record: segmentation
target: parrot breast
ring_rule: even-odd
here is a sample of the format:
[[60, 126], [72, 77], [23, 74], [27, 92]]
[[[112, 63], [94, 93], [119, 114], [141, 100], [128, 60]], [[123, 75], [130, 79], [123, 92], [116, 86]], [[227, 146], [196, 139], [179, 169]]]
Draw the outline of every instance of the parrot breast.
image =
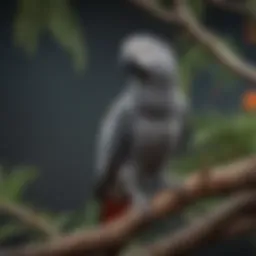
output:
[[136, 161], [139, 165], [142, 170], [154, 172], [158, 171], [168, 156], [170, 149], [171, 145], [170, 141], [170, 131], [168, 123], [166, 120], [162, 121], [156, 120], [158, 121], [153, 121], [149, 119], [144, 119], [140, 118], [138, 122], [135, 124], [134, 131], [134, 135], [136, 144], [134, 144], [134, 151], [137, 158]]

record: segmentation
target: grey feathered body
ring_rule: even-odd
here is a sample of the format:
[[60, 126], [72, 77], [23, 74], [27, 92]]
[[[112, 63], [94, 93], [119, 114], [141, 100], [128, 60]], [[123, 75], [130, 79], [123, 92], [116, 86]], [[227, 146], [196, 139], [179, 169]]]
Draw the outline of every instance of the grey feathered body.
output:
[[127, 87], [118, 97], [111, 106], [101, 125], [101, 129], [98, 135], [97, 160], [96, 158], [97, 180], [96, 189], [98, 195], [104, 196], [110, 191], [114, 191], [117, 184], [127, 193], [131, 195], [135, 202], [139, 204], [144, 202], [146, 197], [149, 197], [159, 189], [163, 188], [168, 182], [165, 175], [166, 170], [173, 151], [179, 142], [187, 109], [186, 100], [178, 84], [176, 75], [176, 65], [171, 53], [165, 45], [149, 38], [139, 37], [134, 39], [125, 47], [124, 54], [124, 59], [148, 71], [151, 75], [146, 79], [138, 77], [136, 73], [131, 75], [127, 80]]
[[[129, 87], [120, 95], [114, 105], [112, 105], [102, 125], [102, 131], [99, 135], [99, 141], [100, 145], [98, 153], [98, 178], [99, 184], [109, 177], [109, 181], [105, 183], [104, 194], [108, 191], [114, 188], [116, 183], [122, 186], [122, 189], [129, 190], [125, 187], [132, 185], [134, 190], [134, 194], [138, 194], [138, 189], [143, 190], [149, 196], [166, 184], [165, 176], [172, 153], [178, 143], [186, 111], [186, 102], [183, 97], [182, 92], [167, 86], [165, 90], [159, 89], [152, 90], [150, 87], [140, 88], [141, 92], [135, 91], [139, 89], [135, 87]], [[116, 127], [113, 122], [114, 118], [120, 120], [120, 126]], [[113, 144], [113, 137], [119, 138], [119, 145]], [[114, 159], [114, 155], [110, 154], [119, 154], [118, 159]], [[109, 172], [105, 171], [111, 165]], [[107, 163], [113, 159], [112, 163]]]
[[170, 157], [171, 156], [171, 152], [175, 145], [175, 137], [179, 135], [173, 132], [178, 121], [176, 111], [182, 107], [176, 94], [175, 90], [171, 91], [172, 87], [167, 87], [165, 90], [149, 86], [141, 89], [141, 93], [136, 94], [139, 100], [134, 102], [134, 115], [132, 127], [133, 139], [133, 150], [134, 154], [133, 158], [135, 159], [138, 166], [138, 170], [141, 172], [145, 172], [149, 175], [159, 171]]

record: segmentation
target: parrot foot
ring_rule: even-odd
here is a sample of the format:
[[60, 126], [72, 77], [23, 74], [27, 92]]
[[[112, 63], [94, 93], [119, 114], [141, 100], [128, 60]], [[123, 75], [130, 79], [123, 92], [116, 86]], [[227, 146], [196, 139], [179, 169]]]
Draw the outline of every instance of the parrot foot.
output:
[[185, 200], [187, 199], [187, 195], [184, 192], [182, 185], [181, 185], [182, 183], [175, 181], [177, 182], [173, 182], [169, 180], [168, 179], [165, 183], [164, 189], [168, 190], [173, 191], [173, 193], [177, 194], [181, 199], [181, 200]]
[[142, 195], [136, 195], [134, 199], [134, 201], [133, 206], [134, 210], [141, 212], [143, 215], [147, 216], [150, 212], [151, 208], [150, 210], [151, 203], [150, 199]]

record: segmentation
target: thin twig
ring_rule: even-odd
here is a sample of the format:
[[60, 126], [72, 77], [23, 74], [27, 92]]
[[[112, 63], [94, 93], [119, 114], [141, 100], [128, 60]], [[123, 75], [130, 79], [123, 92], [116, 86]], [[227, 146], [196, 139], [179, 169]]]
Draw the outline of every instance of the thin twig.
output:
[[3, 214], [16, 218], [18, 220], [27, 227], [31, 228], [34, 230], [38, 231], [48, 238], [52, 238], [56, 237], [60, 234], [59, 233], [56, 227], [53, 225], [47, 222], [44, 218], [37, 214], [33, 211], [23, 206], [4, 201], [0, 201], [0, 213]]
[[170, 22], [171, 22], [177, 25], [180, 23], [180, 20], [175, 11], [176, 10], [171, 10], [167, 11], [160, 8], [159, 5], [156, 0], [130, 0], [131, 2], [139, 7], [143, 8], [145, 10], [149, 13], [154, 15], [156, 17], [169, 23]]
[[247, 81], [251, 83], [256, 84], [256, 70], [253, 65], [251, 65], [242, 59], [242, 57], [239, 57], [230, 50], [223, 41], [205, 28], [197, 20], [188, 6], [185, 0], [174, 0], [178, 4], [175, 8], [175, 13], [178, 18], [174, 21], [172, 16], [169, 12], [154, 4], [150, 1], [134, 0], [129, 0], [134, 4], [142, 8], [146, 11], [157, 17], [161, 20], [171, 24], [178, 24], [190, 34], [192, 38], [202, 45], [204, 47], [222, 64], [232, 71], [235, 75], [239, 76]]

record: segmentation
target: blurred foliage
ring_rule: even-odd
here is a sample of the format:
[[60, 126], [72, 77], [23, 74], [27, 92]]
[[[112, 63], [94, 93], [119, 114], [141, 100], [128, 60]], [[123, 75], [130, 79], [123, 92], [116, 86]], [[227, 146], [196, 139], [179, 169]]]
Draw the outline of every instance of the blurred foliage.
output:
[[11, 222], [5, 223], [2, 226], [1, 224], [0, 235], [0, 245], [3, 242], [7, 241], [7, 240], [12, 238], [15, 237], [24, 235], [27, 231], [25, 227], [19, 223], [13, 222], [9, 221]]
[[6, 200], [14, 202], [20, 202], [22, 199], [23, 194], [27, 187], [27, 185], [35, 180], [37, 172], [34, 168], [23, 166], [20, 166], [16, 167], [12, 170], [8, 172], [4, 172], [4, 170], [2, 166], [0, 169], [0, 200]]
[[[180, 56], [179, 68], [181, 81], [183, 87], [185, 92], [189, 94], [192, 88], [193, 82], [198, 74], [208, 71], [212, 76], [211, 83], [212, 81], [215, 87], [224, 87], [232, 90], [238, 79], [229, 69], [219, 63], [216, 59], [212, 58], [211, 54], [201, 45], [196, 43], [191, 42], [187, 36], [183, 34], [180, 38], [176, 39], [177, 48], [179, 48]], [[234, 39], [228, 36], [222, 36], [222, 39], [225, 43], [233, 52], [239, 55], [241, 54], [240, 50], [236, 43]], [[193, 8], [198, 8], [204, 10], [199, 4], [199, 7], [195, 4]], [[192, 3], [196, 3], [198, 1], [189, 1]]]
[[[205, 0], [198, 0], [196, 1], [189, 1], [188, 3], [190, 7], [191, 7], [195, 14], [198, 19], [202, 19], [205, 12], [206, 5], [204, 1]], [[171, 10], [173, 7], [173, 0], [159, 0], [159, 5], [164, 8], [167, 8]]]
[[76, 70], [79, 71], [83, 70], [85, 66], [87, 54], [86, 53], [84, 37], [84, 31], [79, 20], [78, 16], [74, 10], [70, 0], [17, 0], [17, 14], [14, 21], [14, 41], [16, 46], [20, 47], [30, 55], [35, 54], [39, 44], [39, 39], [45, 32], [49, 32], [70, 56], [74, 64]]
[[[73, 61], [76, 70], [80, 71], [84, 70], [87, 56], [85, 45], [84, 34], [79, 18], [72, 5], [70, 0], [17, 0], [17, 14], [14, 23], [14, 39], [15, 45], [20, 47], [30, 55], [35, 54], [39, 44], [39, 38], [48, 30], [57, 41], [70, 56]], [[181, 33], [177, 38], [178, 43], [184, 45], [189, 45], [189, 49], [186, 50], [186, 53], [181, 55], [181, 61], [180, 70], [183, 86], [185, 91], [188, 92], [191, 87], [191, 82], [199, 71], [206, 68], [215, 63], [212, 58], [201, 45], [195, 43], [192, 47], [188, 38]], [[197, 18], [203, 21], [205, 14], [206, 6], [205, 1], [201, 0], [195, 1], [188, 1]], [[226, 81], [222, 80], [222, 84], [228, 84], [234, 77], [230, 72], [224, 68], [215, 68], [213, 71], [216, 78], [221, 79], [227, 78]], [[172, 0], [162, 0], [161, 3], [166, 7], [171, 8]], [[227, 41], [232, 48], [234, 44], [227, 40]], [[220, 84], [219, 80], [215, 82]]]
[[[21, 206], [39, 216], [55, 226], [60, 232], [73, 231], [96, 224], [98, 211], [97, 206], [94, 202], [89, 202], [86, 207], [70, 212], [59, 213], [55, 213], [45, 210], [35, 210], [32, 204], [24, 201], [24, 193], [30, 184], [35, 181], [38, 176], [36, 169], [29, 166], [18, 166], [10, 170], [5, 170], [2, 166], [0, 169], [0, 209], [4, 202], [7, 202], [19, 208]], [[0, 210], [0, 243], [4, 242], [12, 237], [21, 236], [25, 236], [34, 240], [41, 237], [40, 230], [34, 230], [27, 227], [21, 221], [16, 220], [15, 216], [6, 216], [6, 214]]]
[[[172, 167], [171, 172], [175, 171], [179, 176], [184, 177], [190, 172], [197, 171], [231, 162], [234, 160], [251, 155], [256, 153], [256, 124], [255, 113], [238, 113], [228, 116], [219, 114], [196, 117], [192, 118], [194, 132], [189, 144], [188, 153], [172, 162]], [[209, 198], [195, 204], [186, 212], [186, 216], [190, 218], [210, 210], [210, 209], [221, 202], [224, 198]]]
[[256, 124], [255, 113], [237, 113], [229, 116], [218, 114], [199, 117], [194, 117], [192, 121], [194, 129], [194, 133], [189, 145], [189, 149], [188, 156], [184, 156], [176, 162], [176, 167], [181, 171], [185, 173], [194, 170], [204, 167], [209, 167], [229, 162], [238, 158], [247, 156], [256, 153]]
[[201, 20], [205, 17], [204, 16], [206, 9], [206, 2], [203, 0], [199, 0], [195, 1], [188, 1], [188, 3], [190, 7], [193, 11], [195, 15], [197, 18], [197, 19]]
[[[226, 68], [220, 65], [217, 61], [213, 60], [209, 53], [202, 46], [198, 44], [191, 45], [191, 42], [189, 47], [184, 44], [182, 51], [181, 49], [181, 54], [179, 66], [180, 70], [179, 69], [180, 74], [181, 82], [185, 92], [189, 94], [192, 88], [193, 81], [199, 73], [205, 71], [209, 71], [213, 76], [213, 82], [216, 87], [228, 87], [234, 89], [234, 82], [237, 81], [237, 77], [231, 72]], [[238, 53], [239, 51], [234, 41], [229, 38], [226, 38], [225, 41], [234, 52]]]
[[246, 0], [245, 3], [246, 1], [246, 5], [247, 9], [252, 16], [252, 17], [256, 17], [256, 0]]
[[[25, 191], [28, 185], [34, 180], [36, 176], [36, 172], [34, 168], [23, 166], [19, 166], [9, 171], [5, 170], [1, 165], [0, 170], [0, 209], [1, 207], [1, 203], [6, 201], [14, 203], [22, 203], [22, 198]], [[25, 233], [26, 229], [21, 223], [17, 223], [12, 220], [6, 222], [4, 218], [4, 224], [1, 223], [0, 234], [0, 242], [2, 242], [9, 238], [13, 237], [17, 235], [21, 235]], [[0, 217], [2, 214], [0, 211]]]

